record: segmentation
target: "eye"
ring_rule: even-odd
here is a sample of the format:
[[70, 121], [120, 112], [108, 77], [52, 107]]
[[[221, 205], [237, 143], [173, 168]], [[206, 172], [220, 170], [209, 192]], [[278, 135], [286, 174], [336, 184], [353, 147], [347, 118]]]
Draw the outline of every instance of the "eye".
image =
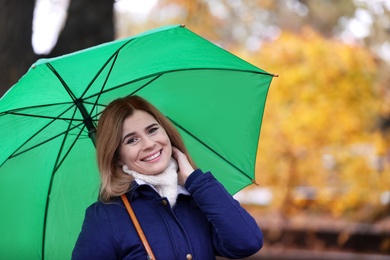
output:
[[126, 144], [133, 144], [137, 142], [138, 140], [139, 139], [135, 137], [131, 137], [127, 139]]
[[157, 132], [159, 128], [160, 127], [153, 127], [149, 129], [148, 134], [153, 134]]

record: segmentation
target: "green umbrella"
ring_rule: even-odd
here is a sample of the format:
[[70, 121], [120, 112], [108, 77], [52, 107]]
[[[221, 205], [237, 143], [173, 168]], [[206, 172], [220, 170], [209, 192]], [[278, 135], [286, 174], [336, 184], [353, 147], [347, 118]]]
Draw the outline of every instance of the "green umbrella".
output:
[[22, 78], [0, 99], [0, 215], [0, 259], [69, 259], [83, 220], [86, 207], [97, 200], [100, 180], [95, 160], [94, 129], [101, 112], [108, 103], [118, 97], [135, 94], [142, 96], [157, 106], [179, 129], [191, 154], [200, 168], [211, 171], [232, 194], [254, 182], [256, 152], [265, 102], [272, 75], [237, 57], [181, 26], [170, 26], [146, 32], [130, 38], [115, 41], [56, 58], [38, 60]]

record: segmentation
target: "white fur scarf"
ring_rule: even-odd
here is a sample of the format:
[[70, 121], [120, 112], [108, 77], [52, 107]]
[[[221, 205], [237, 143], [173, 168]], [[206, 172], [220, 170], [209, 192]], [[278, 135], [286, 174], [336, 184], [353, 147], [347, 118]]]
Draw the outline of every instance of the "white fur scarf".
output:
[[156, 190], [162, 197], [167, 197], [168, 200], [172, 208], [175, 205], [178, 193], [178, 176], [177, 172], [178, 166], [176, 161], [172, 157], [167, 168], [162, 172], [158, 174], [154, 175], [149, 175], [141, 174], [135, 171], [131, 170], [124, 164], [122, 168], [124, 172], [130, 175], [136, 179], [140, 180], [152, 185]]

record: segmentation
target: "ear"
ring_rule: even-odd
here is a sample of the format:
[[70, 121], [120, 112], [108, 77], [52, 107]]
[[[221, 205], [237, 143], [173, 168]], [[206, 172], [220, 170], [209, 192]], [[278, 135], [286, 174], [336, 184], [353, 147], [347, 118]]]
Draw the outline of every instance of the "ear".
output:
[[122, 161], [118, 160], [117, 164], [119, 165], [117, 166], [123, 167], [123, 165], [125, 165]]
[[115, 153], [114, 157], [114, 161], [115, 160], [117, 165], [121, 167], [125, 164], [121, 159], [118, 153]]
[[119, 158], [117, 158], [117, 165], [121, 167], [124, 167], [122, 166], [126, 164]]

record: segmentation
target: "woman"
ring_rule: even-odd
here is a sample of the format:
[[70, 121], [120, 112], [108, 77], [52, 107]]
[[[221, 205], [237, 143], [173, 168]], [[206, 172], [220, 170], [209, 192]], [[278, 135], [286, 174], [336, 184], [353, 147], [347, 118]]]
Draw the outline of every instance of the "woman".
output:
[[166, 117], [147, 101], [137, 96], [130, 96], [112, 101], [102, 113], [97, 130], [97, 158], [102, 181], [99, 201], [91, 205], [87, 210], [82, 229], [73, 252], [72, 259], [147, 259], [146, 251], [120, 197], [124, 193], [131, 204], [156, 258], [160, 260], [185, 259], [197, 259], [202, 260], [215, 259], [215, 255], [231, 258], [245, 258], [255, 253], [262, 247], [263, 241], [262, 234], [255, 221], [209, 172], [205, 173], [198, 169], [190, 157], [178, 132]]

